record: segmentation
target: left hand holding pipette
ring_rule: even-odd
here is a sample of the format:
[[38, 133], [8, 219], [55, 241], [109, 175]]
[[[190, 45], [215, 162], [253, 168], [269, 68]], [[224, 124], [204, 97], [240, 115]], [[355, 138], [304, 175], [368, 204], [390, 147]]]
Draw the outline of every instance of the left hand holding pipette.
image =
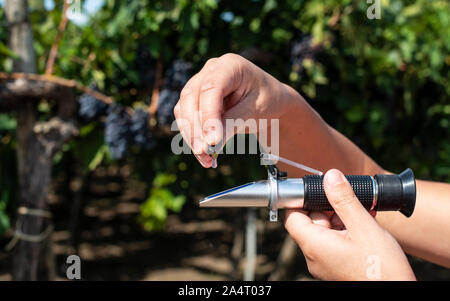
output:
[[324, 213], [316, 212], [307, 213], [301, 210], [289, 210], [286, 214], [285, 226], [289, 233], [301, 248], [306, 259], [310, 273], [317, 278], [324, 280], [415, 280], [414, 274], [403, 251], [395, 239], [379, 225], [367, 210], [360, 203], [344, 175], [339, 170], [329, 170], [324, 177], [324, 187], [327, 198], [338, 216], [333, 218]]
[[183, 137], [192, 149], [196, 157], [203, 166], [209, 168], [214, 164], [211, 153], [208, 153], [208, 146], [216, 146], [227, 140], [237, 133], [246, 133], [247, 129], [243, 127], [227, 134], [223, 121], [227, 119], [240, 119], [244, 120], [253, 119], [274, 119], [279, 118], [292, 108], [293, 97], [289, 95], [295, 92], [249, 61], [236, 54], [226, 54], [220, 57], [208, 60], [200, 72], [191, 78], [181, 92], [180, 99], [174, 109], [178, 126]]

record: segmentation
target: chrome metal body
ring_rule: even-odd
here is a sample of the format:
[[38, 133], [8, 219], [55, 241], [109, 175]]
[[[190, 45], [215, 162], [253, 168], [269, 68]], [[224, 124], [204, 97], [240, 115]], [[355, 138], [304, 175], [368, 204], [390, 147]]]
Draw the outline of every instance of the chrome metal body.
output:
[[212, 195], [201, 200], [200, 199], [199, 206], [202, 207], [268, 207], [269, 203], [269, 188], [266, 180], [262, 181], [254, 182], [243, 185], [221, 192]]
[[271, 221], [277, 221], [277, 210], [285, 208], [302, 208], [304, 201], [304, 186], [302, 178], [284, 179], [276, 179], [270, 176], [268, 180], [254, 182], [233, 188], [210, 196], [203, 199], [199, 202], [199, 207], [269, 207], [270, 210], [269, 217]]
[[[277, 178], [269, 175], [269, 179], [261, 181], [253, 182], [224, 191], [210, 196], [200, 200], [199, 205], [201, 207], [268, 207], [270, 211], [269, 216], [270, 221], [277, 221], [278, 214], [277, 213], [278, 209], [295, 208], [301, 209], [304, 205], [304, 183], [302, 178]], [[378, 184], [373, 178], [374, 207], [378, 197]]]

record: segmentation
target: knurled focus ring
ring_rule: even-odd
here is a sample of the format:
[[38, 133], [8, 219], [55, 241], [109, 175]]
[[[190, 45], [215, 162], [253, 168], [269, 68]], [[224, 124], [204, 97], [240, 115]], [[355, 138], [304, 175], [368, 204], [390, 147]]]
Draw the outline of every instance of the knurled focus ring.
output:
[[[311, 175], [303, 177], [304, 183], [304, 188], [305, 192], [304, 196], [304, 209], [308, 211], [332, 211], [333, 209], [327, 198], [323, 188], [323, 176]], [[372, 177], [368, 176], [351, 175], [346, 177], [353, 189], [357, 197], [365, 208], [368, 210], [372, 209], [374, 198], [374, 190]]]

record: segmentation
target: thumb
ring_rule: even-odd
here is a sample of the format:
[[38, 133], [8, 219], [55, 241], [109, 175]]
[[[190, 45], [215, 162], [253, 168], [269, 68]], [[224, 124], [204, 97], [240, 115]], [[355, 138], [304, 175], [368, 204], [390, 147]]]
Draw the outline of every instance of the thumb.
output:
[[348, 181], [342, 173], [336, 169], [332, 169], [327, 172], [324, 177], [324, 189], [329, 202], [345, 226], [349, 233], [367, 235], [370, 230], [377, 225], [375, 221], [366, 209], [365, 209], [356, 196], [351, 186]]

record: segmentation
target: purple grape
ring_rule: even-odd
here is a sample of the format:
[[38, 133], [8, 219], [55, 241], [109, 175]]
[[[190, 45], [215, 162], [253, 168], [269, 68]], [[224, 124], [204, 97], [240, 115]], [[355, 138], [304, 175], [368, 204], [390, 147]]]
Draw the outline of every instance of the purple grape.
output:
[[171, 125], [175, 118], [173, 111], [175, 106], [179, 99], [180, 93], [179, 91], [164, 89], [160, 92], [157, 113], [157, 120], [159, 124], [164, 125]]
[[171, 125], [175, 118], [173, 112], [175, 106], [179, 99], [180, 93], [182, 89], [186, 84], [189, 79], [189, 74], [192, 64], [181, 60], [175, 60], [167, 71], [165, 75], [164, 84], [159, 96], [158, 106], [157, 111], [157, 120], [160, 125]]
[[131, 117], [126, 110], [125, 107], [119, 104], [112, 104], [109, 109], [105, 125], [105, 142], [108, 146], [110, 150], [113, 159], [118, 159], [123, 158], [126, 153], [128, 144], [128, 140], [130, 136]]
[[134, 143], [141, 146], [146, 149], [151, 149], [156, 145], [156, 141], [150, 130], [149, 125], [149, 113], [141, 109], [137, 109], [132, 117], [130, 130], [133, 137]]
[[167, 71], [165, 76], [164, 85], [165, 83], [165, 88], [169, 88], [175, 90], [181, 90], [185, 85], [189, 79], [189, 74], [191, 67], [192, 69], [192, 64], [181, 60], [175, 60]]
[[85, 93], [81, 95], [78, 99], [79, 105], [79, 109], [78, 113], [80, 117], [88, 121], [94, 120], [95, 119], [106, 114], [109, 105], [97, 99], [93, 96]]

